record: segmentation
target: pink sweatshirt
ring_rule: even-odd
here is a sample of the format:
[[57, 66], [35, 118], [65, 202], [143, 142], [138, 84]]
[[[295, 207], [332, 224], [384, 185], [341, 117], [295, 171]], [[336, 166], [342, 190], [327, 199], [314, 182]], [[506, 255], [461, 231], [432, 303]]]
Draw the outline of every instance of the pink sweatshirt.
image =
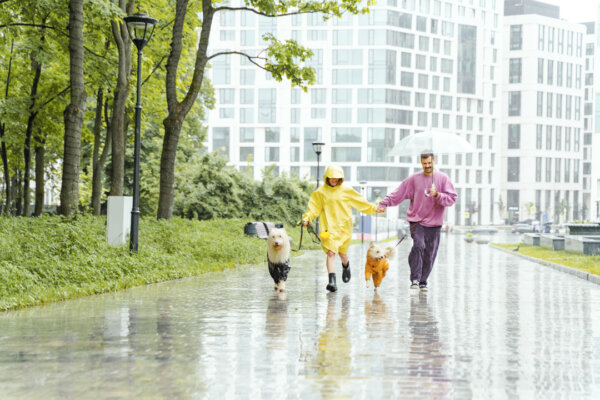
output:
[[432, 176], [427, 176], [422, 172], [414, 174], [402, 182], [398, 188], [384, 198], [379, 204], [382, 207], [394, 206], [399, 204], [406, 199], [410, 199], [410, 205], [406, 217], [409, 222], [418, 222], [422, 220], [421, 225], [429, 227], [441, 226], [443, 223], [445, 208], [454, 204], [457, 198], [457, 195], [454, 187], [448, 176], [442, 172], [434, 171], [433, 179], [438, 195], [436, 198], [428, 196], [432, 183]]

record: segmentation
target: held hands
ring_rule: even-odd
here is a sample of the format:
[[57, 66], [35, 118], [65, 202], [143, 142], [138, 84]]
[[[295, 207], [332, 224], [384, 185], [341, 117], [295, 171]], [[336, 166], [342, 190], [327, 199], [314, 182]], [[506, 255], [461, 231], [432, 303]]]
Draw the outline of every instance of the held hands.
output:
[[384, 213], [386, 210], [386, 208], [379, 205], [378, 204], [375, 211], [378, 213]]

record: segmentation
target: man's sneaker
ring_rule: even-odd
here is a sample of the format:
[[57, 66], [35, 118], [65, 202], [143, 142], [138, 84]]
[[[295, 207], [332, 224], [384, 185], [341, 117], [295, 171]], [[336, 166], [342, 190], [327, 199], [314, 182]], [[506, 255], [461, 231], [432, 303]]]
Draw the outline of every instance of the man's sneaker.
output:
[[411, 289], [419, 289], [419, 282], [417, 280], [413, 280], [411, 285], [410, 288]]
[[419, 283], [419, 287], [421, 291], [427, 291], [428, 289], [427, 284], [425, 283]]

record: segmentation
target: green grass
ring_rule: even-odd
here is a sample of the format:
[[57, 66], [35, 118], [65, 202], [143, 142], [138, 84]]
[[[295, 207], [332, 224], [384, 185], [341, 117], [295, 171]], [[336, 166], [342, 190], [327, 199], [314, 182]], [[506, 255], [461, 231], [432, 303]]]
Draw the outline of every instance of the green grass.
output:
[[[567, 251], [556, 251], [538, 246], [525, 245], [521, 243], [519, 246], [519, 253], [532, 257], [577, 269], [591, 273], [596, 275], [600, 275], [600, 256], [586, 256], [579, 253]], [[515, 244], [498, 244], [494, 243], [491, 245], [501, 248], [511, 250], [515, 247]]]
[[[80, 215], [72, 218], [57, 217], [25, 218], [0, 218], [0, 311], [30, 306], [169, 280], [193, 276], [240, 265], [266, 262], [266, 240], [244, 236], [243, 229], [246, 220], [232, 219], [201, 221], [176, 218], [169, 221], [158, 221], [154, 218], [143, 218], [140, 222], [138, 255], [130, 254], [128, 244], [118, 247], [110, 247], [106, 242], [106, 218]], [[293, 248], [297, 248], [301, 229], [287, 227], [288, 234], [293, 238]], [[321, 248], [305, 237], [302, 246], [303, 250]]]

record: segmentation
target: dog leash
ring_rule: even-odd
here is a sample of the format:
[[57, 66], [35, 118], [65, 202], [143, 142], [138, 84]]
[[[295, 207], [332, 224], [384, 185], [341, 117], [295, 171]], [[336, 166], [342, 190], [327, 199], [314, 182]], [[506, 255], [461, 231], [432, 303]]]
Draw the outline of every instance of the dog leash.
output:
[[[308, 234], [312, 233], [317, 240], [313, 239], [312, 239], [314, 243], [320, 243], [320, 239], [310, 224], [306, 226], [307, 232]], [[302, 224], [302, 220], [301, 220], [296, 224], [301, 226], [301, 233], [300, 238], [299, 245], [298, 249], [293, 249], [291, 250], [297, 252], [301, 250], [302, 241], [303, 239], [303, 235], [304, 225]]]
[[410, 227], [409, 231], [403, 235], [403, 237], [398, 241], [394, 247], [394, 248], [398, 246], [408, 235], [413, 229], [416, 226], [423, 222], [431, 213], [435, 207], [436, 203], [437, 205], [437, 200], [436, 198], [432, 207], [426, 216], [419, 221], [415, 223], [411, 226]]

